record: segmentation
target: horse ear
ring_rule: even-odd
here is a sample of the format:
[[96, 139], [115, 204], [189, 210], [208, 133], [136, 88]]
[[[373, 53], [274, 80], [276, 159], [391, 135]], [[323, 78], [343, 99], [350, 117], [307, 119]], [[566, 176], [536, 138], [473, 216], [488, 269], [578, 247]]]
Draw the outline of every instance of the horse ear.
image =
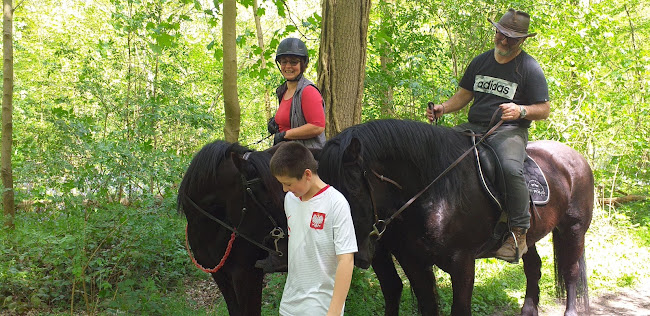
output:
[[343, 157], [343, 161], [344, 163], [349, 162], [355, 162], [360, 158], [361, 154], [361, 145], [360, 141], [356, 138], [351, 138], [350, 143], [346, 148]]
[[283, 145], [283, 142], [279, 142], [279, 143], [263, 151], [268, 153], [272, 156], [277, 150], [282, 143]]
[[241, 172], [243, 169], [243, 164], [245, 163], [243, 157], [239, 156], [237, 153], [233, 152], [231, 152], [230, 155], [230, 157], [237, 169]]
[[321, 149], [317, 148], [311, 148], [309, 149], [314, 157], [315, 160], [319, 161]]

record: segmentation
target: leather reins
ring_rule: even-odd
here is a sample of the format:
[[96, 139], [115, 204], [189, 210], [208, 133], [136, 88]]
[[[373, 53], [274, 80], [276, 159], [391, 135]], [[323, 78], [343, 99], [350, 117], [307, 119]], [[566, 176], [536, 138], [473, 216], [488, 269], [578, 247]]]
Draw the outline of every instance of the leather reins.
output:
[[[453, 162], [430, 183], [410, 199], [388, 218], [384, 220], [380, 220], [370, 180], [368, 179], [366, 171], [364, 169], [364, 177], [366, 180], [370, 194], [371, 202], [375, 218], [375, 224], [373, 224], [373, 229], [369, 235], [370, 236], [377, 236], [377, 241], [381, 238], [386, 229], [389, 224], [407, 208], [418, 198], [423, 194], [435, 183], [455, 167], [481, 143], [498, 128], [505, 122], [502, 119], [484, 134], [476, 134], [481, 137], [478, 142], [477, 142], [467, 150]], [[378, 174], [373, 170], [371, 171], [382, 180], [392, 183], [401, 188], [396, 182]], [[499, 111], [497, 110], [493, 115], [492, 119], [494, 119], [496, 115]]]

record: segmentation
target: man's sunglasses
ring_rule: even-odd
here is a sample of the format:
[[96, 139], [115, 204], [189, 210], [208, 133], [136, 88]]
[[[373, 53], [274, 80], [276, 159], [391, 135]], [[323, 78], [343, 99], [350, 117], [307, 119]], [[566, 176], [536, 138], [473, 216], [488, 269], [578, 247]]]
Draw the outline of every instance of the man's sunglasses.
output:
[[502, 41], [503, 39], [507, 39], [507, 43], [511, 46], [518, 44], [521, 39], [519, 38], [515, 38], [509, 37], [497, 30], [496, 33], [496, 38], [498, 41]]

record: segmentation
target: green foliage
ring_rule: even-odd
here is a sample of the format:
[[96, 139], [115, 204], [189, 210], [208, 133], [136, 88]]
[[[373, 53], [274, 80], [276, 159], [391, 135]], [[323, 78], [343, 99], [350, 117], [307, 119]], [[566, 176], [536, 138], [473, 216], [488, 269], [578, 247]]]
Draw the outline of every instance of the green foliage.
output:
[[[382, 315], [384, 312], [384, 300], [379, 283], [372, 269], [364, 270], [355, 268], [349, 294], [346, 301], [345, 310], [346, 314], [363, 316]], [[417, 314], [417, 303], [413, 294], [405, 287], [400, 305], [401, 312], [409, 315], [413, 315]]]
[[650, 151], [646, 140], [649, 136], [648, 109], [638, 106], [648, 99], [647, 77], [649, 69], [641, 65], [647, 64], [649, 47], [643, 40], [648, 37], [650, 30], [644, 17], [643, 1], [626, 1], [617, 3], [594, 3], [588, 6], [580, 5], [566, 6], [558, 3], [549, 10], [535, 12], [537, 21], [545, 21], [537, 29], [540, 34], [530, 48], [545, 69], [554, 101], [550, 120], [535, 129], [538, 138], [552, 138], [569, 144], [585, 154], [595, 168], [598, 185], [607, 185], [614, 181], [626, 192], [647, 194], [647, 186], [650, 176], [647, 171]]
[[[16, 12], [15, 79], [15, 136], [14, 170], [18, 199], [47, 200], [69, 193], [110, 200], [160, 194], [170, 196], [192, 154], [202, 145], [221, 136], [224, 123], [221, 86], [220, 2], [208, 3], [187, 0], [103, 1], [90, 4], [74, 1], [63, 7], [59, 1], [47, 1], [38, 5], [27, 3]], [[442, 102], [453, 94], [466, 65], [475, 55], [491, 47], [493, 29], [487, 18], [495, 19], [510, 5], [531, 12], [533, 29], [539, 36], [527, 40], [524, 48], [540, 62], [548, 78], [552, 100], [551, 119], [534, 124], [531, 138], [560, 140], [586, 155], [594, 168], [599, 187], [616, 187], [623, 194], [647, 194], [650, 178], [649, 109], [643, 105], [648, 101], [648, 41], [647, 0], [588, 4], [557, 1], [538, 6], [533, 3], [428, 1], [384, 1], [372, 6], [362, 120], [392, 117], [422, 120], [427, 101]], [[242, 109], [241, 144], [252, 144], [266, 137], [265, 121], [275, 108], [274, 88], [283, 81], [272, 58], [280, 39], [291, 35], [306, 38], [313, 62], [306, 75], [315, 80], [321, 17], [316, 6], [309, 8], [276, 1], [263, 4], [257, 12], [265, 28], [265, 46], [259, 45], [252, 19], [238, 21], [239, 98]], [[466, 120], [466, 110], [442, 118], [443, 125], [454, 125]], [[250, 1], [244, 1], [240, 11], [252, 10]], [[260, 150], [270, 145], [269, 139], [254, 147]], [[278, 16], [287, 18], [277, 23]]]
[[105, 207], [79, 201], [79, 203], [60, 203], [49, 205], [39, 212], [23, 213], [16, 217], [16, 230], [12, 232], [3, 231], [0, 237], [2, 260], [0, 264], [0, 297], [6, 300], [8, 296], [13, 305], [5, 307], [19, 311], [26, 308], [43, 308], [49, 306], [59, 310], [72, 306], [90, 313], [99, 310], [111, 309], [131, 313], [150, 312], [163, 315], [167, 305], [162, 300], [165, 293], [181, 284], [183, 279], [193, 275], [194, 269], [188, 259], [183, 243], [183, 220], [170, 206], [142, 205], [145, 209], [127, 208], [118, 204]]
[[633, 229], [638, 237], [642, 246], [650, 247], [650, 199], [641, 201], [625, 204], [616, 209], [610, 209], [609, 211], [613, 213], [619, 225], [625, 225], [625, 229]]

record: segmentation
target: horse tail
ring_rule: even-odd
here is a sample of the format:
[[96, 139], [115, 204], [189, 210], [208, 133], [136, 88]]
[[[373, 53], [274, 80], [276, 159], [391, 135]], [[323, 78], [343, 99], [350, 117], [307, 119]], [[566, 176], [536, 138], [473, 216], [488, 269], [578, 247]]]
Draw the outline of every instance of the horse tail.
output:
[[[589, 305], [588, 284], [586, 261], [584, 250], [578, 261], [579, 270], [578, 273], [578, 278], [576, 284], [576, 293], [578, 304], [583, 306], [585, 312], [589, 314], [590, 309]], [[554, 267], [555, 283], [556, 298], [563, 300], [566, 298], [566, 289], [564, 277], [559, 269], [559, 262], [558, 257], [559, 249], [561, 246], [559, 241], [555, 241], [559, 238], [553, 238]]]
[[579, 260], [579, 276], [577, 286], [577, 293], [579, 304], [582, 304], [587, 315], [591, 314], [590, 313], [588, 286], [587, 269], [585, 255], [583, 250], [583, 253]]

